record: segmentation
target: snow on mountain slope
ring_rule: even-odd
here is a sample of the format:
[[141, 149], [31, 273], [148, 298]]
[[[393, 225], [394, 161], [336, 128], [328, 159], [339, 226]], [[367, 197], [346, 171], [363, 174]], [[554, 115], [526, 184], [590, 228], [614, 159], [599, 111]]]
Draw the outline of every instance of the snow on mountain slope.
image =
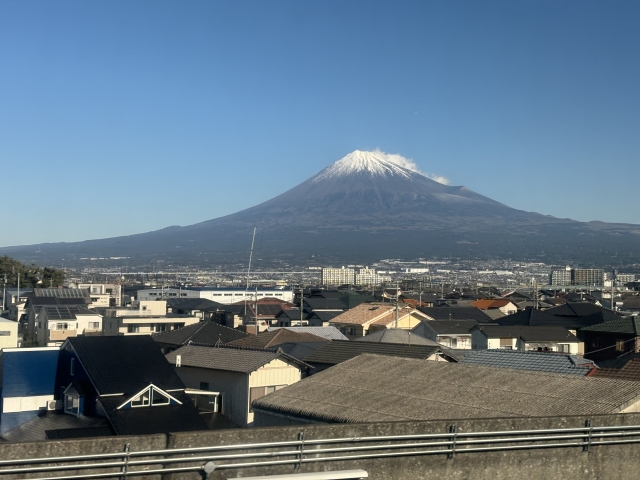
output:
[[[398, 155], [390, 155], [380, 151], [364, 151], [356, 150], [337, 161], [323, 170], [313, 178], [314, 182], [352, 175], [387, 176], [400, 176], [408, 179], [412, 179], [412, 174], [418, 172], [406, 167], [412, 165], [409, 161]], [[399, 165], [400, 162], [404, 163], [404, 166]]]

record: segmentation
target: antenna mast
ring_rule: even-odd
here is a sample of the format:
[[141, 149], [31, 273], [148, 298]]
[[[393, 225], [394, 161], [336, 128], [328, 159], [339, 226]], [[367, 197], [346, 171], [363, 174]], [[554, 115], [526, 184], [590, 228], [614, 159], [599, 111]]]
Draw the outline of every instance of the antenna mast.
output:
[[249, 280], [252, 258], [252, 257], [254, 246], [256, 227], [254, 227], [252, 241], [251, 245], [249, 262], [248, 267], [246, 279], [245, 295], [244, 297], [245, 299], [245, 303], [244, 314], [246, 318], [247, 310], [247, 299], [249, 284]]

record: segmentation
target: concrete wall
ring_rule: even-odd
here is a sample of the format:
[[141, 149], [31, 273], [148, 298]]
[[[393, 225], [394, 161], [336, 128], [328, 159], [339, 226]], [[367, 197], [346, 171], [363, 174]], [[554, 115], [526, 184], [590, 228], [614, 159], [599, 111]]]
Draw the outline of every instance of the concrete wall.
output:
[[[592, 446], [585, 454], [581, 446], [571, 447], [475, 453], [458, 453], [450, 460], [446, 454], [306, 463], [297, 471], [290, 465], [281, 465], [221, 470], [219, 478], [237, 478], [256, 475], [288, 474], [330, 470], [363, 469], [369, 473], [369, 478], [380, 480], [411, 479], [422, 480], [503, 479], [524, 478], [538, 480], [551, 478], [600, 480], [637, 478], [640, 467], [640, 449], [637, 444], [606, 446]], [[38, 442], [19, 444], [0, 443], [0, 458], [7, 459], [122, 451], [125, 443], [130, 442], [132, 451], [165, 448], [185, 448], [297, 440], [299, 432], [304, 432], [305, 440], [320, 438], [335, 438], [448, 432], [451, 425], [456, 425], [459, 432], [583, 427], [588, 418], [596, 426], [640, 425], [640, 414], [617, 415], [472, 420], [357, 424], [305, 425], [285, 427], [224, 430], [138, 437], [113, 437], [54, 442]], [[202, 478], [200, 473], [164, 474], [163, 480], [189, 480]], [[305, 449], [308, 459], [314, 447], [310, 445]], [[263, 460], [276, 460], [282, 457], [274, 456]], [[23, 475], [7, 478], [28, 478]], [[181, 464], [169, 464], [175, 468]], [[241, 463], [247, 459], [236, 459]], [[235, 460], [224, 460], [226, 464]], [[334, 455], [351, 454], [346, 452]], [[323, 448], [334, 446], [327, 444]]]
[[[130, 451], [143, 451], [161, 449], [166, 447], [166, 435], [152, 435], [148, 436], [128, 437], [99, 437], [87, 439], [59, 441], [50, 441], [19, 443], [0, 443], [0, 459], [6, 460], [63, 456], [70, 456], [122, 452], [126, 444], [130, 443]], [[3, 480], [38, 478], [53, 476], [52, 473], [36, 473], [32, 474], [23, 473], [11, 475], [1, 475]], [[56, 476], [69, 475], [87, 475], [91, 473], [100, 473], [109, 471], [100, 469], [91, 470], [85, 469], [56, 472]], [[138, 475], [130, 478], [150, 480], [160, 480], [160, 475]], [[130, 470], [134, 470], [162, 468], [162, 465], [152, 465], [145, 467], [129, 467]], [[47, 466], [52, 464], [43, 463], [36, 466]], [[117, 466], [112, 471], [116, 472], [120, 470]], [[151, 457], [138, 457], [145, 460]], [[115, 474], [113, 478], [120, 478]], [[100, 464], [105, 461], [96, 461]], [[15, 469], [19, 466], [11, 466]]]

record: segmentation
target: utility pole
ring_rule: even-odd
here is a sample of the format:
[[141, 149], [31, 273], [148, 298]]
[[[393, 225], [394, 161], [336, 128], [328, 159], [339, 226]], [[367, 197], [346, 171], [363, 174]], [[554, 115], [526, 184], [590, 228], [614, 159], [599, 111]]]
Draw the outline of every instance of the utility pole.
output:
[[611, 310], [614, 310], [615, 305], [614, 304], [614, 293], [615, 287], [616, 273], [615, 268], [612, 273], [611, 286], [611, 299], [610, 304]]
[[304, 286], [305, 285], [301, 284], [300, 295], [300, 325], [298, 326], [302, 326], [303, 324], [303, 310]]
[[395, 314], [395, 327], [397, 330], [398, 326], [398, 311], [399, 293], [398, 282], [396, 282], [396, 295]]

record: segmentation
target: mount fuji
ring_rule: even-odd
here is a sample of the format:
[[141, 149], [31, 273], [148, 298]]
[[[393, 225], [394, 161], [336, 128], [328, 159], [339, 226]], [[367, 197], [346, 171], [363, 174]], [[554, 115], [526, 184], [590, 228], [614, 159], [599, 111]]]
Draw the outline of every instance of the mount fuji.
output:
[[143, 263], [160, 259], [172, 264], [227, 265], [246, 263], [252, 232], [256, 226], [256, 252], [262, 261], [293, 265], [314, 264], [367, 263], [383, 258], [453, 257], [473, 259], [508, 258], [515, 260], [534, 260], [554, 263], [587, 262], [605, 265], [614, 264], [617, 254], [637, 261], [640, 254], [640, 225], [581, 222], [517, 210], [460, 186], [445, 185], [417, 171], [413, 164], [402, 157], [381, 152], [354, 151], [293, 188], [261, 204], [233, 214], [185, 227], [171, 227], [148, 233], [99, 240], [1, 248], [0, 253], [39, 263], [88, 257], [130, 257], [133, 263]]

